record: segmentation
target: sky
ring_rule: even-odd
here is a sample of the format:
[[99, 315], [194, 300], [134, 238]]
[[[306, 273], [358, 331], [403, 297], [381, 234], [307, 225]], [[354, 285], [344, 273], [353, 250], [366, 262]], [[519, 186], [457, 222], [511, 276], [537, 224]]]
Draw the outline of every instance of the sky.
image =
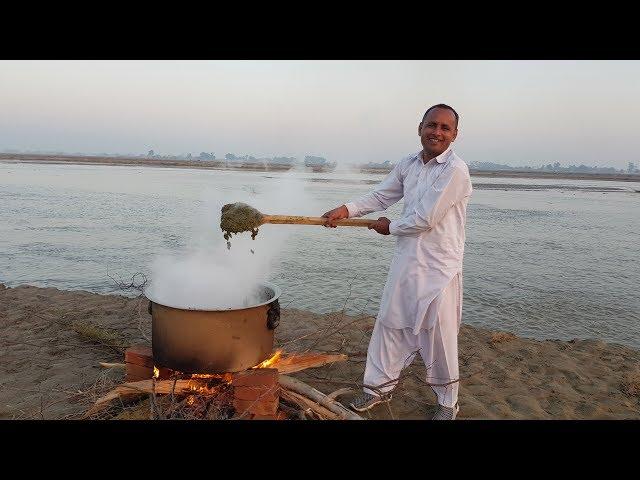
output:
[[554, 163], [626, 168], [629, 162], [640, 163], [640, 137], [636, 130], [640, 116], [640, 61], [264, 61], [126, 61], [0, 61], [0, 151], [19, 150], [122, 154], [142, 154], [152, 149], [161, 155], [212, 152], [220, 159], [227, 153], [259, 157], [319, 155], [342, 164], [394, 161], [421, 149], [416, 129], [425, 110], [433, 104], [447, 103], [460, 114], [459, 135], [452, 147], [467, 162], [492, 162], [518, 166]]

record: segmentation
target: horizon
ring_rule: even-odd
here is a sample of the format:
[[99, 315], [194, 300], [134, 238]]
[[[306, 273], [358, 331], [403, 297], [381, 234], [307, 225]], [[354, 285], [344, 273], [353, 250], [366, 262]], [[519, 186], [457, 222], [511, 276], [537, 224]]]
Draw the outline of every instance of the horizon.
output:
[[[579, 173], [585, 167], [595, 175], [600, 174], [610, 174], [614, 172], [600, 171], [601, 170], [615, 169], [616, 173], [633, 174], [640, 174], [640, 167], [632, 161], [627, 168], [616, 169], [612, 166], [604, 165], [589, 166], [582, 164], [563, 165], [558, 162], [554, 164], [514, 165], [504, 163], [484, 162], [472, 162], [468, 164], [470, 170], [493, 171], [503, 171], [507, 170], [520, 171], [538, 170], [559, 172], [565, 169], [570, 173]], [[177, 155], [165, 155], [157, 154], [152, 157], [144, 154], [132, 153], [109, 153], [103, 152], [99, 153], [46, 151], [34, 151], [0, 150], [0, 154], [11, 155], [37, 155], [48, 156], [57, 155], [73, 157], [118, 158], [124, 158], [154, 160], [179, 160], [193, 162], [218, 162], [222, 161], [234, 163], [234, 160], [227, 160], [223, 157], [203, 158], [194, 154], [189, 158], [190, 152]], [[389, 162], [381, 162], [377, 163], [371, 162], [364, 164], [351, 163], [347, 162], [341, 164], [336, 161], [336, 164], [349, 169], [372, 168], [369, 164], [375, 164], [375, 168]], [[245, 158], [241, 155], [236, 157], [235, 160], [248, 160], [257, 163], [266, 160], [272, 160], [276, 158], [283, 158], [282, 154], [271, 157]], [[293, 159], [292, 166], [304, 165], [306, 157], [288, 157]], [[330, 165], [332, 159], [326, 159]], [[628, 167], [633, 166], [633, 171]], [[391, 166], [396, 162], [390, 162]]]
[[640, 143], [634, 131], [634, 121], [640, 114], [637, 86], [640, 82], [640, 61], [242, 61], [0, 61], [0, 151], [59, 152], [70, 155], [122, 155], [153, 150], [167, 157], [213, 151], [218, 159], [230, 152], [259, 158], [320, 156], [344, 165], [395, 162], [421, 148], [416, 128], [426, 108], [437, 103], [448, 103], [460, 113], [460, 130], [453, 147], [467, 164], [487, 162], [525, 168], [549, 164], [599, 166], [625, 170], [630, 161], [637, 166]]

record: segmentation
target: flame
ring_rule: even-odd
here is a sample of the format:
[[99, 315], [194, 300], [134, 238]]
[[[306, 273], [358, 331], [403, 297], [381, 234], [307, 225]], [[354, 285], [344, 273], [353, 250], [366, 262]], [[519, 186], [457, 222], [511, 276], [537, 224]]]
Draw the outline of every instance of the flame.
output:
[[232, 374], [230, 373], [226, 373], [222, 374], [191, 374], [190, 378], [193, 379], [218, 379], [225, 383], [230, 383], [232, 379]]
[[157, 379], [158, 377], [159, 379], [159, 374], [160, 374], [159, 370], [155, 365], [153, 368], [153, 378]]
[[[232, 379], [232, 373], [225, 373], [223, 374], [191, 374], [188, 378], [194, 382], [189, 382], [188, 386], [189, 390], [195, 394], [207, 395], [216, 394], [224, 386], [231, 383]], [[220, 380], [221, 383], [214, 385], [210, 385], [206, 380], [210, 380], [213, 379]], [[205, 380], [205, 382], [200, 381]]]
[[255, 369], [260, 368], [271, 368], [280, 358], [282, 354], [282, 350], [277, 350], [270, 358], [253, 367], [251, 367]]
[[218, 394], [229, 382], [225, 382], [217, 385], [210, 386], [205, 384], [193, 383], [188, 384], [189, 391], [193, 393], [193, 394], [206, 395]]
[[190, 406], [194, 404], [195, 399], [191, 394], [187, 399], [186, 403]]

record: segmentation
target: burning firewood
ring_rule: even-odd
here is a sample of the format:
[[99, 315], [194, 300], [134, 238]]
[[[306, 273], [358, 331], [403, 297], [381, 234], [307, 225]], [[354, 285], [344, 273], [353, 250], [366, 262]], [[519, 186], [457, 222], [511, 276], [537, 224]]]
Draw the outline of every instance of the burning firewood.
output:
[[[307, 353], [282, 355], [280, 350], [269, 359], [253, 369], [259, 369], [268, 368], [277, 370], [278, 383], [284, 399], [297, 405], [304, 410], [310, 409], [322, 418], [331, 419], [361, 419], [363, 418], [348, 410], [337, 401], [299, 380], [283, 375], [340, 361], [346, 361], [348, 356], [341, 354]], [[132, 402], [140, 399], [148, 395], [171, 395], [184, 397], [191, 394], [208, 395], [216, 395], [218, 392], [212, 382], [218, 385], [225, 385], [231, 382], [233, 377], [230, 373], [219, 375], [194, 375], [190, 378], [161, 380], [151, 379], [124, 383], [97, 400], [93, 406], [84, 414], [85, 418], [92, 417], [105, 410], [116, 400], [124, 402]], [[238, 406], [246, 399], [239, 397], [235, 401]], [[248, 392], [239, 392], [240, 396]], [[239, 382], [239, 388], [244, 387]]]
[[288, 374], [300, 371], [309, 368], [315, 368], [337, 362], [345, 361], [349, 358], [344, 354], [305, 353], [301, 354], [291, 354], [280, 357], [277, 361], [272, 364], [270, 368], [276, 368], [280, 374]]

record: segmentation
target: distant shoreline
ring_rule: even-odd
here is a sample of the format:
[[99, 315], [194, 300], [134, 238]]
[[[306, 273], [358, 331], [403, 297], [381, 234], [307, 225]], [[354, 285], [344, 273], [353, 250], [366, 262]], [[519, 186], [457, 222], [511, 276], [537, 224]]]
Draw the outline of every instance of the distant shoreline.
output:
[[285, 165], [280, 166], [274, 164], [259, 166], [259, 165], [226, 167], [222, 161], [171, 160], [125, 157], [105, 157], [83, 156], [41, 155], [13, 154], [0, 154], [0, 162], [5, 163], [26, 163], [51, 164], [96, 165], [123, 166], [145, 166], [169, 168], [207, 169], [222, 170], [255, 171], [286, 171], [291, 169], [291, 166]]
[[545, 179], [589, 180], [612, 181], [635, 182], [640, 182], [640, 175], [634, 174], [599, 174], [555, 172], [540, 172], [518, 171], [498, 171], [478, 170], [470, 169], [471, 176], [479, 176], [499, 178], [522, 178]]
[[[67, 164], [78, 165], [138, 166], [147, 167], [180, 168], [230, 171], [254, 171], [258, 172], [273, 171], [287, 171], [292, 169], [287, 165], [282, 166], [270, 164], [262, 166], [253, 165], [247, 166], [225, 166], [224, 162], [184, 160], [159, 160], [144, 158], [122, 157], [68, 156], [58, 155], [13, 154], [0, 154], [0, 162], [5, 163]], [[495, 171], [470, 169], [470, 175], [477, 176], [499, 178], [521, 178], [606, 181], [640, 182], [640, 175], [626, 174], [613, 174], [563, 173], [532, 171]], [[367, 170], [361, 173], [385, 175], [386, 171]], [[354, 172], [360, 172], [360, 169], [353, 169]]]

